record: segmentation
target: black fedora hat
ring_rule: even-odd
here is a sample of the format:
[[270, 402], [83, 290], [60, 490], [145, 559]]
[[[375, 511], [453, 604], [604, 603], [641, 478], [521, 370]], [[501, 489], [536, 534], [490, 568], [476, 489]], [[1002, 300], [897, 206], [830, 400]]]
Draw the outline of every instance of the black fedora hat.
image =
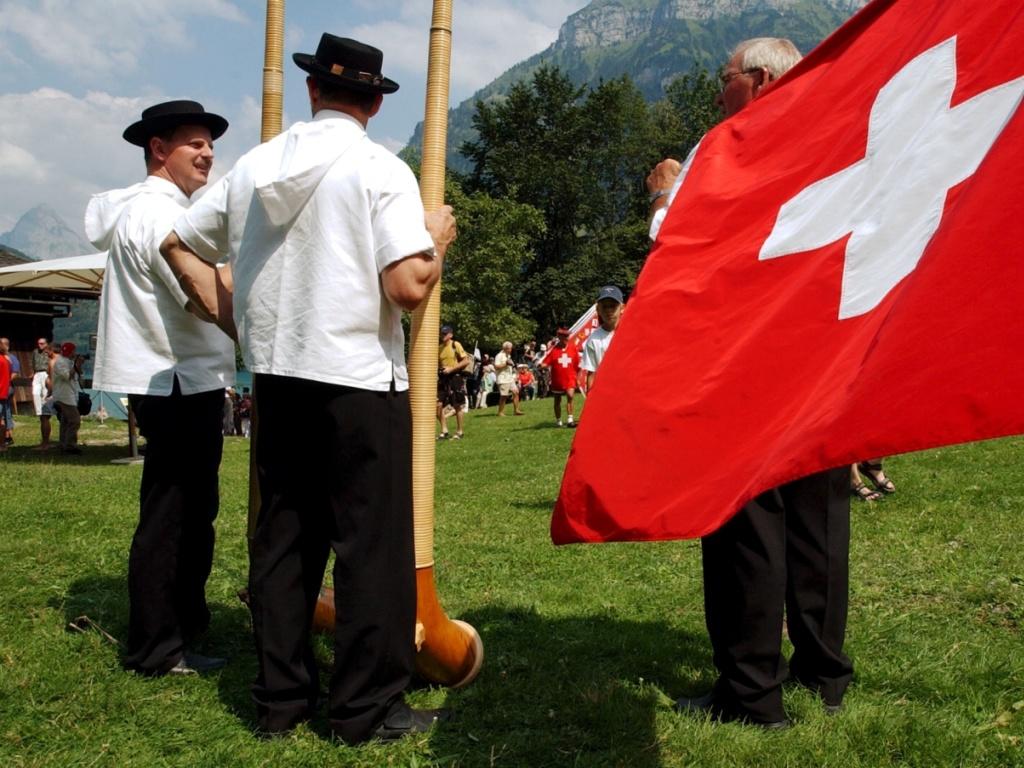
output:
[[293, 59], [297, 66], [319, 79], [358, 91], [389, 94], [398, 90], [399, 84], [381, 75], [383, 55], [379, 49], [353, 40], [324, 33], [314, 55], [295, 53]]
[[208, 128], [213, 139], [219, 138], [227, 129], [229, 121], [218, 115], [206, 112], [200, 103], [188, 100], [176, 100], [157, 104], [142, 111], [141, 119], [128, 127], [123, 134], [123, 138], [133, 145], [145, 147], [150, 138], [166, 130], [182, 125], [199, 125]]

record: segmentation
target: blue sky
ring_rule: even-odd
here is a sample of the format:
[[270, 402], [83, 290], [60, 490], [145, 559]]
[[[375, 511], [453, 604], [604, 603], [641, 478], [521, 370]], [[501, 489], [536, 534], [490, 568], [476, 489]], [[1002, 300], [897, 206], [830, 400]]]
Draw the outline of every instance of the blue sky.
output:
[[[49, 204], [73, 227], [81, 231], [81, 216], [91, 193], [134, 183], [143, 177], [142, 154], [119, 136], [147, 105], [172, 98], [193, 98], [229, 119], [232, 128], [216, 145], [215, 177], [223, 174], [244, 151], [259, 141], [264, 35], [265, 0], [0, 0], [0, 153], [0, 232], [8, 230], [25, 211], [41, 202]], [[400, 91], [386, 98], [381, 114], [370, 123], [370, 136], [395, 150], [404, 145], [423, 112], [428, 34], [432, 3], [426, 0], [286, 0], [285, 123], [309, 118], [302, 72], [291, 61], [291, 52], [314, 52], [322, 31], [363, 40], [384, 50], [384, 74], [401, 83]], [[552, 44], [565, 17], [587, 4], [585, 0], [454, 0], [451, 104], [456, 105], [512, 65]]]

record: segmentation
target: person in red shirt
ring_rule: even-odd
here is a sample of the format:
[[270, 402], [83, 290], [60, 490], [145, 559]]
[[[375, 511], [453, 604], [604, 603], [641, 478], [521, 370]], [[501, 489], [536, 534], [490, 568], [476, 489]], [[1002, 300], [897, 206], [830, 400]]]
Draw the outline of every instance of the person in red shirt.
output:
[[550, 391], [554, 399], [554, 413], [558, 427], [563, 426], [561, 411], [561, 398], [564, 393], [567, 403], [567, 418], [566, 425], [571, 428], [575, 427], [573, 411], [573, 399], [575, 394], [580, 365], [579, 353], [574, 344], [569, 343], [569, 330], [562, 325], [557, 331], [557, 337], [551, 344], [539, 366], [551, 368], [551, 380]]
[[0, 353], [0, 451], [6, 450], [6, 443], [3, 437], [8, 434], [10, 425], [7, 422], [7, 411], [5, 405], [7, 400], [10, 395], [11, 375], [11, 366], [6, 354]]
[[532, 400], [535, 395], [535, 379], [533, 374], [526, 363], [521, 363], [517, 365], [517, 383], [519, 387], [520, 395], [521, 400]]

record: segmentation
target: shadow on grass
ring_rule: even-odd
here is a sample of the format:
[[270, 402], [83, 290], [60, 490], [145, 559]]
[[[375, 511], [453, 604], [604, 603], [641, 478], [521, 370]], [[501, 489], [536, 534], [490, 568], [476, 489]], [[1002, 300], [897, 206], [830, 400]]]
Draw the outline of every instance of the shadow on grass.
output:
[[706, 637], [689, 635], [663, 622], [638, 622], [607, 615], [584, 615], [561, 618], [542, 617], [535, 610], [493, 606], [460, 616], [480, 632], [485, 648], [485, 662], [479, 678], [463, 691], [449, 692], [447, 703], [457, 718], [430, 739], [433, 753], [466, 764], [487, 764], [491, 761], [530, 766], [587, 764], [604, 765], [656, 766], [661, 764], [655, 720], [657, 710], [672, 703], [661, 690], [675, 692], [693, 685], [693, 680], [678, 677], [680, 666], [710, 666]]
[[[209, 601], [211, 619], [209, 629], [193, 646], [196, 651], [205, 655], [228, 657], [228, 664], [218, 676], [219, 696], [229, 711], [251, 727], [255, 727], [254, 713], [249, 694], [249, 687], [256, 674], [256, 668], [248, 609], [239, 602]], [[121, 578], [99, 575], [90, 575], [78, 579], [71, 584], [64, 598], [54, 597], [50, 599], [50, 607], [64, 610], [65, 626], [83, 616], [118, 640], [120, 645], [114, 652], [122, 656], [128, 634], [128, 584]], [[85, 626], [86, 631], [98, 631], [93, 627]]]
[[[662, 765], [655, 720], [657, 711], [672, 704], [660, 690], [679, 691], [694, 683], [677, 675], [681, 666], [711, 666], [705, 637], [689, 635], [662, 622], [637, 622], [606, 615], [585, 615], [562, 618], [546, 618], [531, 609], [492, 606], [461, 616], [479, 630], [487, 653], [480, 676], [467, 689], [447, 692], [445, 706], [453, 710], [454, 720], [436, 727], [429, 737], [430, 751], [443, 762], [487, 766], [496, 761], [512, 765], [559, 766], [575, 764], [649, 766]], [[236, 655], [219, 677], [219, 696], [226, 707], [250, 729], [255, 729], [255, 711], [248, 692], [256, 671], [246, 616], [237, 622], [237, 609], [228, 613], [224, 627], [211, 629], [212, 641], [220, 632], [231, 632], [236, 644], [242, 639], [250, 650]], [[329, 638], [315, 636], [322, 689], [326, 689], [331, 672]], [[323, 701], [308, 728], [322, 739], [332, 739]], [[420, 706], [426, 705], [415, 691], [411, 702]]]
[[[678, 670], [711, 667], [705, 636], [691, 635], [662, 621], [635, 621], [600, 613], [555, 618], [542, 616], [531, 608], [490, 606], [460, 616], [480, 632], [486, 653], [480, 677], [464, 690], [444, 692], [455, 719], [435, 729], [429, 738], [431, 753], [464, 765], [486, 765], [494, 761], [529, 766], [600, 765], [660, 766], [661, 758], [655, 720], [658, 712], [672, 704], [662, 691], [677, 695], [695, 683]], [[249, 691], [256, 672], [248, 610], [239, 603], [211, 602], [211, 627], [197, 648], [199, 652], [229, 657], [229, 663], [217, 676], [218, 696], [225, 708], [250, 730], [256, 731], [255, 714]], [[54, 597], [52, 607], [62, 608], [66, 623], [85, 615], [123, 643], [127, 636], [128, 608], [126, 583], [117, 577], [90, 575], [72, 582], [64, 599]], [[315, 638], [321, 666], [321, 686], [325, 688], [329, 677], [329, 640]], [[309, 727], [322, 738], [331, 738], [323, 706]]]
[[46, 451], [34, 451], [32, 446], [16, 446], [10, 448], [4, 453], [0, 455], [0, 462], [28, 464], [103, 465], [107, 465], [116, 459], [123, 459], [128, 457], [128, 448], [123, 445], [109, 445], [83, 446], [79, 455], [64, 454], [55, 446]]

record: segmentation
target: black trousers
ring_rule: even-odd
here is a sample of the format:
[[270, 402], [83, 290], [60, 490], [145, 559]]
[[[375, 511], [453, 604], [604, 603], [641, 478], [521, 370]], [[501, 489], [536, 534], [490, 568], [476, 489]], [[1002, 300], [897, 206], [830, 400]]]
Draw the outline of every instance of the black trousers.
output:
[[129, 396], [141, 431], [147, 441], [140, 491], [140, 514], [129, 555], [129, 633], [125, 659], [126, 667], [147, 674], [162, 674], [177, 663], [187, 642], [207, 628], [210, 617], [204, 590], [212, 565], [215, 534], [213, 524], [219, 510], [218, 473], [222, 452], [221, 416], [224, 391], [220, 389], [187, 396], [182, 395], [176, 378], [171, 396]]
[[335, 669], [330, 685], [328, 717], [333, 730], [351, 744], [369, 738], [410, 681], [413, 668], [416, 600], [411, 488], [411, 422], [408, 393], [374, 392], [292, 378], [258, 374], [256, 378], [256, 459], [261, 503], [251, 548], [250, 595], [259, 671], [252, 690], [261, 729], [271, 732], [287, 730], [313, 713], [319, 692], [318, 673], [309, 642], [310, 626], [329, 552], [335, 551]]
[[[827, 704], [839, 704], [852, 676], [852, 664], [843, 651], [848, 606], [848, 563], [850, 528], [848, 467], [840, 467], [792, 482], [758, 496], [720, 529], [702, 540], [706, 620], [719, 677], [714, 689], [715, 705], [728, 713], [764, 722], [783, 720], [782, 683], [790, 676], [820, 693]], [[787, 629], [794, 651], [788, 667], [781, 650], [784, 610]]]

